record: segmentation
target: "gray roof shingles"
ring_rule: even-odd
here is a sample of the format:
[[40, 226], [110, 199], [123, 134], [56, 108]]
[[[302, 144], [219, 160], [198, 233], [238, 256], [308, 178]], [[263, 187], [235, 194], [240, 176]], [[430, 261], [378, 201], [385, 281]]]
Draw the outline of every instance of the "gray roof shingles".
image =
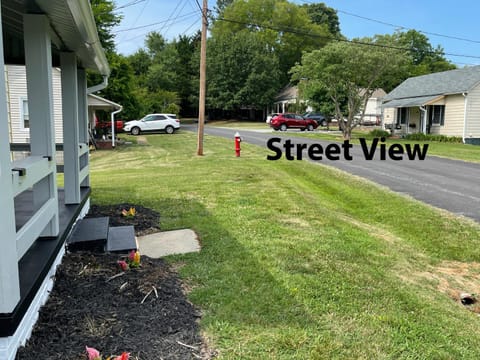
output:
[[480, 65], [436, 73], [409, 78], [398, 86], [382, 99], [384, 102], [396, 99], [410, 98], [414, 97], [440, 95], [455, 94], [467, 92], [480, 82]]

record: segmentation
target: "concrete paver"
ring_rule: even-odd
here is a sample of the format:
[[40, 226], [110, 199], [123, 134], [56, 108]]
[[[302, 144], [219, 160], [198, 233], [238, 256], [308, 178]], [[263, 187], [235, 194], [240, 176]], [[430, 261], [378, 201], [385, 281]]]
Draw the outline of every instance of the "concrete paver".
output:
[[199, 243], [197, 234], [191, 229], [180, 229], [182, 230], [165, 231], [138, 237], [139, 250], [141, 254], [153, 258], [158, 258], [169, 255], [177, 254], [181, 254], [193, 252], [199, 252], [201, 248]]

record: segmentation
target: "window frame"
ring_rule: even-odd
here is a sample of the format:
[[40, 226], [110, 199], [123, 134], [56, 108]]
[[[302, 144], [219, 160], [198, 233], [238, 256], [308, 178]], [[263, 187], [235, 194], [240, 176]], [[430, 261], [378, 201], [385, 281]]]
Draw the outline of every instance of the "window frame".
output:
[[[24, 131], [30, 131], [30, 119], [28, 102], [28, 98], [24, 97], [19, 97], [19, 105], [20, 125], [20, 129]], [[25, 126], [25, 108], [24, 104], [26, 104], [26, 108], [28, 112], [27, 117], [28, 115], [28, 126]]]

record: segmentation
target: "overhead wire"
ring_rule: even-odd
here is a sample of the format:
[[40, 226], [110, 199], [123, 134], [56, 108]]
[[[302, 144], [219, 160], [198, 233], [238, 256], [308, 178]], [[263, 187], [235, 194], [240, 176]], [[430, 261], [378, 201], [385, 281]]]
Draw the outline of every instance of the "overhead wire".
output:
[[[316, 34], [308, 32], [293, 28], [282, 28], [273, 26], [249, 22], [245, 22], [227, 18], [221, 17], [216, 20], [240, 24], [248, 26], [254, 26], [260, 28], [268, 29], [280, 32], [285, 32], [300, 35], [319, 38], [323, 38], [327, 40], [350, 43], [355, 44], [375, 47], [380, 48], [385, 48], [397, 50], [402, 51], [411, 51], [416, 49], [383, 44], [373, 43], [369, 43], [362, 41], [356, 40], [352, 40], [330, 36]], [[458, 54], [443, 52], [444, 55], [459, 57], [476, 59], [480, 59], [480, 56], [463, 54]]]

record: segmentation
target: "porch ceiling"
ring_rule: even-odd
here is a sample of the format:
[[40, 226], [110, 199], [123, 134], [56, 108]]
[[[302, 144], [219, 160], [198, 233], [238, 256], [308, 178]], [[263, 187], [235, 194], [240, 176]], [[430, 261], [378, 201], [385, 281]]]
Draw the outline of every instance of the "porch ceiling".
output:
[[95, 23], [88, 0], [1, 0], [2, 12], [2, 22], [4, 37], [5, 58], [7, 63], [24, 64], [23, 25], [23, 14], [45, 14], [50, 22], [54, 65], [58, 61], [57, 57], [58, 51], [70, 51], [76, 53], [80, 66], [93, 70], [108, 77], [110, 70], [104, 52], [99, 41]]
[[440, 95], [431, 95], [429, 96], [411, 97], [409, 98], [395, 99], [383, 104], [382, 107], [385, 108], [394, 108], [411, 107], [427, 105], [429, 103], [435, 100], [438, 100], [444, 96]]

